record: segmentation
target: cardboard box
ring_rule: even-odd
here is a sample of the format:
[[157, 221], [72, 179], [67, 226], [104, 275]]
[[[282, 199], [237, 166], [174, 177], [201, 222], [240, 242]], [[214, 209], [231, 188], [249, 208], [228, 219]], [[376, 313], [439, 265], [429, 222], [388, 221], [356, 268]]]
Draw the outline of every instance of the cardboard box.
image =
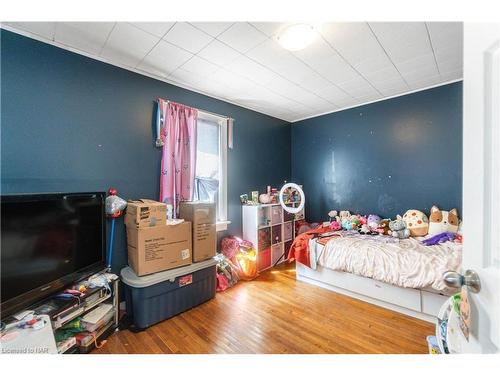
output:
[[148, 199], [142, 199], [138, 200], [128, 200], [125, 218], [125, 224], [136, 228], [151, 227], [158, 225], [166, 225], [166, 221], [167, 209], [166, 204]]
[[163, 225], [151, 227], [139, 228], [132, 226], [126, 226], [127, 237], [128, 257], [129, 264], [138, 276], [141, 276], [174, 268], [192, 264], [192, 253], [191, 222], [184, 222], [176, 225]]
[[179, 217], [185, 220], [192, 222], [193, 229], [192, 232], [193, 256], [193, 262], [199, 262], [210, 258], [216, 255], [216, 223], [215, 204], [206, 202], [181, 202], [179, 210]]

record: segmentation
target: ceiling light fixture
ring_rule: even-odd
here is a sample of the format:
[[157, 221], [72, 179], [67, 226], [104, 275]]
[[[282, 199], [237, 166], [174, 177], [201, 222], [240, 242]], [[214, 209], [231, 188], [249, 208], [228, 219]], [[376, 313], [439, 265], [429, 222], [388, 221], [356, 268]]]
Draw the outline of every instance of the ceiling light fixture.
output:
[[296, 51], [304, 49], [314, 41], [318, 35], [316, 31], [313, 26], [306, 24], [300, 23], [302, 24], [295, 24], [288, 26], [279, 32], [277, 39], [281, 46], [286, 49], [290, 51]]

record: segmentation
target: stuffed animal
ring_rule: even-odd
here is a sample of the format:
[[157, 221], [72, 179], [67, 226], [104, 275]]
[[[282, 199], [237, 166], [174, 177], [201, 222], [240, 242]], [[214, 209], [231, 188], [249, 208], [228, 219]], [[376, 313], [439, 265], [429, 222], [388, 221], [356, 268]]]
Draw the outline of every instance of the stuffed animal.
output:
[[335, 220], [330, 223], [330, 229], [333, 231], [337, 231], [342, 229], [342, 227], [340, 223], [341, 222], [339, 222]]
[[422, 242], [425, 246], [436, 245], [445, 242], [450, 241], [454, 241], [457, 237], [456, 233], [449, 232], [445, 232], [433, 236], [427, 239], [422, 241]]
[[345, 219], [349, 219], [351, 217], [351, 213], [348, 211], [340, 211], [339, 216], [341, 221], [343, 221]]
[[410, 237], [410, 233], [409, 229], [406, 228], [406, 225], [404, 221], [400, 215], [397, 215], [397, 218], [389, 223], [389, 227], [391, 231], [391, 235], [396, 238], [403, 239]]
[[360, 223], [360, 225], [368, 224], [367, 223], [367, 217], [362, 215], [358, 215], [360, 214], [356, 215]]
[[368, 225], [369, 224], [363, 224], [358, 228], [358, 232], [361, 234], [372, 234], [372, 230], [371, 229]]
[[357, 216], [353, 215], [348, 219], [343, 219], [342, 222], [342, 228], [346, 230], [356, 230], [360, 224], [360, 221]]
[[330, 222], [336, 221], [340, 223], [340, 217], [338, 216], [338, 212], [335, 210], [333, 210], [329, 212], [328, 215], [330, 219]]
[[390, 220], [388, 219], [382, 219], [379, 224], [378, 228], [376, 230], [379, 234], [384, 235], [389, 235], [390, 230], [389, 226]]
[[423, 212], [416, 210], [411, 209], [407, 211], [403, 216], [403, 220], [405, 221], [406, 226], [410, 231], [410, 235], [415, 237], [426, 236], [428, 232], [429, 225], [427, 216]]
[[457, 233], [459, 224], [458, 213], [455, 208], [449, 211], [440, 210], [437, 206], [432, 206], [429, 218], [429, 222], [428, 235], [434, 235], [445, 232]]
[[381, 221], [381, 219], [378, 215], [372, 214], [370, 214], [367, 219], [367, 224], [370, 228], [372, 231], [376, 231], [378, 228]]

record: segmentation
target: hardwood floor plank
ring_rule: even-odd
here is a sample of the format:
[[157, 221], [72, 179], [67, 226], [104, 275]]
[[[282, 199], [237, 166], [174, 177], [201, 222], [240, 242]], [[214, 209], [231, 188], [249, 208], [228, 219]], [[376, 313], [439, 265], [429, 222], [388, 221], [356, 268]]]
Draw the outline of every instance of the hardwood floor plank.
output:
[[255, 281], [238, 283], [235, 287], [217, 294], [216, 298], [170, 319], [155, 325], [140, 333], [133, 333], [127, 330], [114, 333], [103, 348], [92, 351], [97, 354], [114, 353], [287, 353], [427, 353], [426, 336], [434, 334], [434, 325], [405, 315], [296, 280], [294, 265], [287, 264], [262, 273]]

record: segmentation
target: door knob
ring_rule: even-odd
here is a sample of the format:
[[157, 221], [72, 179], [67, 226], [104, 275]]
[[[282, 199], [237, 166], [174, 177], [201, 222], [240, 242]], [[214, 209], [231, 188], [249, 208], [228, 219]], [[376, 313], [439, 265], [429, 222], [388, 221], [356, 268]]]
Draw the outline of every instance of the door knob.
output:
[[446, 271], [443, 275], [444, 282], [448, 287], [459, 288], [465, 285], [474, 293], [478, 293], [481, 289], [481, 285], [479, 275], [475, 271], [471, 270], [467, 270], [463, 276], [457, 272], [453, 271]]

